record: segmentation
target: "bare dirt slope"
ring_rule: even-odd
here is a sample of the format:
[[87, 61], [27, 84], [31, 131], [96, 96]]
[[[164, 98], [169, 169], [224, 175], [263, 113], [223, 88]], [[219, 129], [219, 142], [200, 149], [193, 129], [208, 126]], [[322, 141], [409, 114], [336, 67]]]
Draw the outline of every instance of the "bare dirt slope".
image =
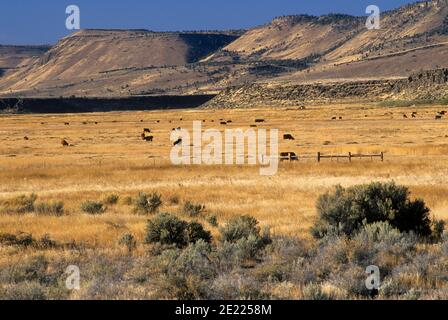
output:
[[[173, 68], [195, 62], [235, 39], [234, 35], [203, 33], [156, 33], [144, 30], [83, 30], [61, 40], [44, 55], [34, 61], [27, 67], [3, 79], [0, 86], [4, 90], [14, 92], [21, 92], [26, 95], [65, 94], [69, 93], [82, 94], [83, 88], [90, 89], [89, 94], [96, 94], [92, 88], [97, 88], [97, 93], [101, 94], [101, 87], [111, 86], [110, 90], [116, 91], [117, 84], [126, 86], [126, 82], [119, 78], [124, 73], [128, 74], [127, 81], [150, 82], [152, 78], [149, 71], [146, 79], [140, 79], [141, 72], [163, 67], [166, 74], [170, 74], [168, 66]], [[111, 73], [115, 76], [108, 77]]]
[[36, 58], [41, 56], [50, 49], [50, 46], [12, 46], [0, 45], [0, 70], [3, 70], [3, 72], [0, 71], [0, 77], [8, 72], [13, 71], [17, 69], [25, 66]]

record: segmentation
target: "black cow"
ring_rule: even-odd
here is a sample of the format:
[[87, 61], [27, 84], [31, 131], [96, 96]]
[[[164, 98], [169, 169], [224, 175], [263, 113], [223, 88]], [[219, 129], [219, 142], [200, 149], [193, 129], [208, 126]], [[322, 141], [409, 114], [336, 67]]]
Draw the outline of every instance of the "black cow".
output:
[[182, 144], [182, 139], [180, 138], [174, 142], [173, 145], [176, 146]]

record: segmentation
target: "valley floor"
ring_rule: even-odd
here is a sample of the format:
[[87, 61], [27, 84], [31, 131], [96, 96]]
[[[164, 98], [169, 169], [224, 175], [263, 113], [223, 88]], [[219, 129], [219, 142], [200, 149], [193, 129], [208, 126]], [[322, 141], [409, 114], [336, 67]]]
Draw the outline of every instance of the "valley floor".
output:
[[[134, 234], [138, 244], [137, 254], [144, 252], [143, 244], [148, 217], [135, 214], [125, 198], [137, 196], [139, 192], [156, 192], [162, 195], [162, 212], [172, 212], [188, 220], [181, 212], [186, 201], [205, 205], [205, 215], [215, 215], [220, 225], [234, 215], [247, 214], [256, 217], [262, 226], [269, 226], [274, 235], [311, 239], [309, 231], [316, 217], [315, 202], [318, 196], [338, 185], [348, 186], [375, 181], [393, 181], [410, 187], [413, 197], [423, 198], [437, 218], [448, 221], [448, 119], [435, 120], [436, 113], [445, 110], [443, 106], [424, 106], [401, 108], [380, 107], [373, 104], [348, 104], [342, 105], [308, 106], [305, 110], [295, 109], [219, 110], [198, 110], [46, 115], [0, 115], [0, 200], [5, 201], [21, 195], [35, 193], [40, 201], [63, 201], [65, 214], [59, 217], [34, 214], [0, 214], [0, 233], [18, 234], [23, 231], [39, 238], [47, 234], [56, 242], [67, 243], [74, 241], [82, 244], [90, 250], [122, 250], [118, 240], [126, 232]], [[276, 176], [260, 176], [256, 166], [174, 166], [169, 163], [170, 135], [173, 128], [180, 127], [190, 129], [194, 120], [202, 121], [205, 129], [248, 128], [259, 118], [266, 119], [258, 128], [279, 128], [281, 137], [288, 132], [296, 138], [292, 141], [280, 141], [280, 151], [292, 151], [310, 157], [293, 163], [281, 163]], [[81, 203], [87, 200], [100, 200], [112, 193], [120, 196], [118, 204], [108, 205], [105, 214], [91, 217], [80, 210]], [[370, 153], [384, 152], [386, 160], [354, 159], [350, 164], [346, 159], [316, 161], [316, 152], [327, 154]], [[33, 253], [0, 245], [0, 266], [6, 266]], [[152, 143], [143, 141], [140, 136], [144, 128], [150, 128], [155, 139]], [[216, 238], [219, 229], [204, 222], [206, 226]], [[59, 142], [64, 138], [73, 146], [64, 148]], [[221, 119], [233, 121], [226, 126], [220, 125]], [[411, 118], [411, 112], [417, 112], [417, 118]]]

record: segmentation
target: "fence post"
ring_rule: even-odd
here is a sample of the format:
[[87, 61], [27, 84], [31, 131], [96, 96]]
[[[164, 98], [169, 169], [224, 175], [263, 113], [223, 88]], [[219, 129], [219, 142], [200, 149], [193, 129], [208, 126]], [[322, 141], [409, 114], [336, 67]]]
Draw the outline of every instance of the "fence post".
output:
[[349, 152], [349, 162], [352, 162], [352, 154], [353, 153]]
[[381, 152], [381, 161], [384, 162], [384, 152]]
[[319, 151], [317, 154], [317, 160], [320, 164], [321, 158], [321, 154]]

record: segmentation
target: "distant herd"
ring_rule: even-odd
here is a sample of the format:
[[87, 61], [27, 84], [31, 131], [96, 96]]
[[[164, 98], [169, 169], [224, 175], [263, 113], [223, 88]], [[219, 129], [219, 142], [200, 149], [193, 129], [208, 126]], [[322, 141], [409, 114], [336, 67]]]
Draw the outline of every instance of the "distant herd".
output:
[[[148, 142], [154, 142], [154, 135], [152, 135], [152, 130], [149, 128], [143, 128], [143, 131], [140, 135], [141, 140]], [[448, 114], [448, 111], [444, 110], [439, 112], [435, 116], [435, 120], [443, 120], [444, 116]], [[250, 125], [251, 128], [256, 128], [258, 124], [266, 123], [266, 119], [258, 118], [254, 120], [255, 124]], [[418, 118], [418, 112], [414, 111], [409, 115], [404, 113], [403, 116], [404, 119], [413, 118]], [[233, 123], [233, 120], [223, 119], [219, 119], [220, 125], [227, 125]], [[283, 135], [283, 140], [295, 140], [294, 136], [288, 133]], [[68, 147], [73, 146], [65, 139], [61, 139], [60, 144], [64, 147]], [[343, 116], [333, 116], [330, 120], [343, 120]], [[181, 138], [173, 143], [174, 146], [178, 145], [182, 143]], [[183, 129], [180, 127], [172, 128], [172, 131], [179, 130]], [[70, 122], [64, 122], [64, 126], [70, 126]], [[28, 142], [29, 137], [25, 135], [24, 140]], [[393, 113], [389, 112], [383, 115], [390, 115]], [[160, 123], [160, 120], [155, 120], [155, 123]], [[98, 122], [92, 122], [96, 125], [98, 125]], [[215, 122], [214, 120], [210, 120], [211, 123]], [[87, 122], [83, 122], [84, 125], [88, 124]], [[183, 121], [183, 117], [178, 120]], [[144, 119], [139, 122], [143, 123]], [[206, 122], [206, 120], [202, 120], [202, 122]], [[42, 122], [41, 124], [43, 125], [46, 123]], [[366, 114], [365, 117], [369, 117]], [[170, 120], [169, 123], [173, 123]]]

